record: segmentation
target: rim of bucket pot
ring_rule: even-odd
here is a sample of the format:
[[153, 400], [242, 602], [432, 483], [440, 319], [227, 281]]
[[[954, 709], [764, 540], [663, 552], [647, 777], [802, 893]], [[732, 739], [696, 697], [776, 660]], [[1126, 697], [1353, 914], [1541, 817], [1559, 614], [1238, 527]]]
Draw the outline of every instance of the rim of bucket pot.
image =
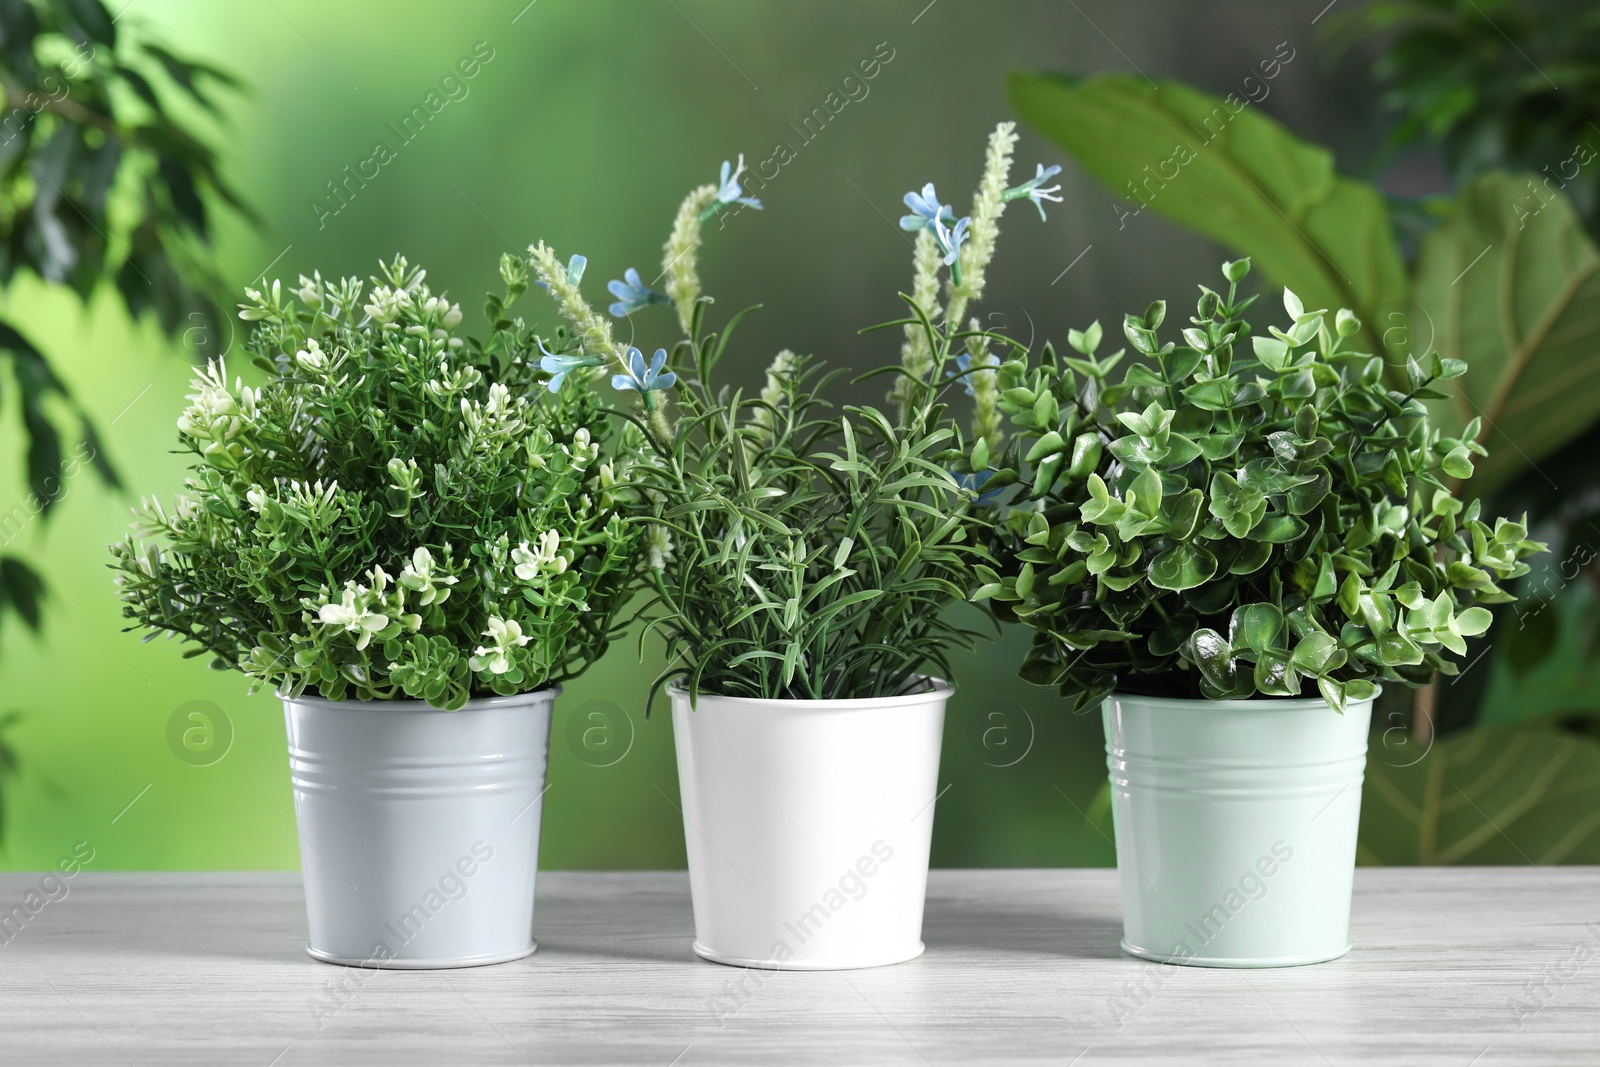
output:
[[515, 695], [472, 698], [457, 712], [444, 711], [422, 700], [350, 699], [335, 700], [307, 693], [300, 696], [290, 696], [281, 692], [275, 694], [279, 699], [299, 704], [314, 705], [329, 709], [376, 708], [398, 712], [415, 711], [435, 711], [445, 714], [456, 714], [460, 711], [487, 709], [543, 702], [537, 698], [553, 700], [563, 692], [563, 686], [555, 685]]
[[[1255, 699], [1231, 699], [1215, 700], [1203, 697], [1191, 698], [1158, 697], [1129, 693], [1112, 692], [1104, 700], [1119, 699], [1139, 702], [1165, 710], [1200, 708], [1232, 711], [1259, 710], [1268, 712], [1302, 710], [1314, 705], [1319, 705], [1330, 710], [1334, 710], [1322, 696], [1310, 697]], [[1383, 691], [1381, 684], [1373, 697], [1359, 701], [1348, 700], [1347, 705], [1376, 701]]]
[[[824, 699], [754, 698], [701, 691], [695, 703], [702, 704], [708, 701], [737, 703], [745, 706], [773, 708], [806, 708], [848, 710], [919, 705], [933, 698], [949, 699], [955, 689], [947, 680], [927, 675], [917, 675], [919, 679], [930, 684], [930, 688], [914, 692], [879, 697]], [[668, 683], [667, 692], [672, 697], [689, 695], [680, 677]]]

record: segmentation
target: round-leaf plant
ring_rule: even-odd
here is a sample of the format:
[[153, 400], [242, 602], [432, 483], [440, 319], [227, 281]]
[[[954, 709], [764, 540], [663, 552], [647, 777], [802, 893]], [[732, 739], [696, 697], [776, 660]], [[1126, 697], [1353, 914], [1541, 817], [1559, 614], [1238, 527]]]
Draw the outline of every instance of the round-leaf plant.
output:
[[182, 447], [195, 457], [185, 491], [171, 508], [146, 500], [132, 534], [112, 549], [125, 615], [152, 637], [163, 632], [192, 643], [220, 669], [235, 668], [285, 694], [364, 699], [417, 698], [453, 711], [475, 697], [524, 693], [572, 677], [603, 654], [638, 571], [634, 531], [619, 514], [628, 498], [610, 458], [614, 427], [587, 381], [553, 394], [542, 380], [539, 343], [528, 327], [505, 310], [527, 288], [527, 265], [507, 256], [500, 265], [507, 295], [487, 298], [491, 331], [484, 341], [457, 336], [462, 311], [424, 283], [424, 272], [396, 257], [367, 288], [357, 279], [304, 278], [292, 295], [276, 282], [265, 293], [247, 289], [241, 317], [256, 324], [244, 346], [267, 378], [258, 388], [230, 382], [220, 361], [197, 377], [190, 405], [178, 421]]
[[1335, 708], [1374, 696], [1381, 680], [1416, 685], [1459, 670], [1451, 660], [1492, 622], [1486, 606], [1512, 600], [1502, 583], [1528, 572], [1524, 558], [1543, 549], [1519, 522], [1482, 520], [1478, 502], [1464, 505], [1453, 493], [1482, 454], [1477, 419], [1454, 439], [1431, 426], [1426, 402], [1446, 395], [1431, 386], [1464, 373], [1464, 364], [1432, 354], [1401, 369], [1404, 389], [1390, 388], [1383, 359], [1352, 349], [1360, 325], [1351, 311], [1306, 310], [1292, 292], [1283, 292], [1289, 325], [1253, 336], [1237, 291], [1250, 262], [1225, 263], [1226, 296], [1205, 287], [1181, 344], [1159, 340], [1165, 304], [1125, 317], [1124, 332], [1137, 358], [1112, 382], [1126, 349], [1100, 357], [1101, 326], [1069, 333], [1072, 355], [1059, 356], [1047, 345], [1037, 366], [1012, 358], [1001, 367], [1001, 408], [1019, 430], [1003, 456], [987, 458], [991, 484], [1010, 486], [996, 505], [995, 569], [981, 568], [976, 596], [1003, 619], [1024, 622], [1036, 631], [1021, 673], [1035, 683], [1055, 685], [1081, 708], [1115, 690], [1176, 697], [1322, 696]]

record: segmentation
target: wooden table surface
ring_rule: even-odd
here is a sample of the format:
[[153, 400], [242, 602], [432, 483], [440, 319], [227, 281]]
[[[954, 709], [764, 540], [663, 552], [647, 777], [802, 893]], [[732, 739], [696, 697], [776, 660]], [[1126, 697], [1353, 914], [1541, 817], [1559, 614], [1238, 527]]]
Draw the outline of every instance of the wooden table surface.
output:
[[[1433, 1065], [1600, 1064], [1600, 868], [1363, 869], [1357, 872], [1350, 956], [1327, 965], [1271, 971], [1222, 971], [1155, 965], [1121, 955], [1115, 875], [1108, 870], [934, 871], [930, 882], [923, 958], [887, 969], [818, 973], [746, 971], [702, 962], [691, 954], [692, 918], [684, 872], [544, 873], [539, 878], [535, 956], [495, 967], [432, 972], [352, 971], [308, 959], [300, 879], [291, 873], [81, 873], [0, 947], [0, 1064], [216, 1064], [286, 1067], [307, 1064], [813, 1064], [1142, 1063]], [[38, 885], [38, 876], [0, 873], [0, 902], [6, 910]]]

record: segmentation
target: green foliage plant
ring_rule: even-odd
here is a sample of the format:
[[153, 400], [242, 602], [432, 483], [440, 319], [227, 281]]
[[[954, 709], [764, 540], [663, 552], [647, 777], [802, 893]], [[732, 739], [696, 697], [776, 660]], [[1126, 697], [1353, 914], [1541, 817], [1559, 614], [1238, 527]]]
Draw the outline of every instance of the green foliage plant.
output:
[[[702, 224], [734, 202], [752, 206], [725, 163], [721, 186], [705, 185], [686, 197], [664, 249], [665, 294], [653, 292], [631, 271], [611, 285], [614, 315], [628, 316], [656, 302], [672, 305], [681, 336], [657, 355], [647, 365], [638, 351], [619, 344], [571, 282], [572, 269], [543, 244], [532, 248], [532, 267], [571, 324], [587, 358], [616, 371], [612, 385], [639, 393], [632, 438], [640, 448], [635, 473], [651, 506], [634, 520], [645, 527], [651, 599], [642, 612], [666, 644], [668, 662], [652, 691], [677, 678], [689, 692], [772, 699], [860, 698], [914, 691], [929, 673], [949, 678], [948, 651], [976, 638], [949, 617], [971, 588], [972, 566], [986, 557], [974, 534], [988, 522], [970, 511], [978, 491], [967, 472], [951, 467], [971, 450], [943, 398], [953, 384], [951, 356], [981, 342], [959, 328], [960, 310], [978, 300], [1005, 198], [1048, 196], [1037, 186], [1005, 188], [1015, 136], [1005, 123], [992, 141], [977, 203], [988, 207], [961, 221], [935, 203], [938, 232], [921, 220], [911, 317], [886, 325], [906, 332], [907, 363], [888, 369], [900, 378], [892, 394], [893, 413], [860, 404], [833, 411], [822, 391], [838, 373], [785, 349], [775, 357], [756, 396], [715, 384], [715, 371], [745, 310], [712, 331], [697, 269]], [[940, 266], [948, 266], [947, 295], [957, 311], [935, 326]], [[567, 364], [551, 358], [548, 369], [559, 373]]]
[[1453, 661], [1492, 621], [1487, 606], [1512, 600], [1502, 584], [1529, 571], [1523, 559], [1541, 549], [1522, 524], [1499, 517], [1492, 526], [1451, 491], [1485, 452], [1473, 421], [1457, 436], [1436, 429], [1427, 406], [1466, 366], [1435, 354], [1407, 361], [1404, 390], [1386, 385], [1383, 358], [1360, 349], [1361, 322], [1349, 311], [1308, 310], [1291, 290], [1283, 290], [1287, 325], [1256, 334], [1243, 315], [1255, 299], [1238, 295], [1251, 263], [1224, 263], [1225, 292], [1205, 287], [1180, 343], [1159, 337], [1166, 311], [1163, 301], [1123, 320], [1133, 357], [1114, 380], [1128, 349], [1103, 356], [1100, 324], [1069, 333], [1070, 356], [1046, 348], [1037, 364], [1010, 358], [999, 368], [1001, 409], [1019, 429], [1012, 443], [995, 459], [996, 477], [1017, 482], [995, 505], [994, 559], [975, 595], [1001, 617], [1035, 629], [1021, 673], [1032, 682], [1057, 686], [1081, 708], [1114, 691], [1189, 698], [1322, 697], [1335, 709], [1373, 696], [1385, 680], [1417, 686], [1459, 669]]
[[[1438, 139], [1458, 191], [1417, 202], [1385, 197], [1375, 184], [1337, 173], [1331, 152], [1302, 140], [1257, 109], [1243, 109], [1213, 137], [1194, 133], [1225, 102], [1184, 85], [1111, 75], [1077, 78], [1018, 72], [1010, 78], [1010, 97], [1024, 119], [1065, 148], [1109, 190], [1145, 195], [1152, 211], [1220, 242], [1313, 306], [1351, 308], [1364, 325], [1353, 342], [1385, 358], [1388, 385], [1404, 389], [1404, 367], [1432, 351], [1466, 365], [1465, 373], [1436, 386], [1445, 396], [1427, 401], [1434, 427], [1456, 438], [1470, 425], [1489, 454], [1475, 463], [1470, 487], [1487, 517], [1524, 515], [1525, 525], [1559, 538], [1549, 572], [1536, 576], [1543, 590], [1497, 612], [1491, 640], [1507, 643], [1512, 672], [1530, 669], [1563, 643], [1557, 623], [1557, 599], [1575, 598], [1588, 583], [1572, 581], [1573, 560], [1594, 580], [1594, 450], [1600, 439], [1600, 261], [1593, 206], [1600, 130], [1590, 129], [1600, 71], [1592, 61], [1595, 14], [1560, 0], [1525, 5], [1472, 3], [1468, 0], [1386, 0], [1355, 11], [1345, 25], [1384, 33], [1379, 70], [1402, 117], [1394, 144]], [[1436, 685], [1417, 691], [1414, 719], [1419, 733], [1466, 724], [1476, 716], [1493, 668], [1452, 683], [1449, 701], [1438, 702]], [[1180, 177], [1160, 187], [1141, 185], [1141, 166], [1178, 142], [1196, 153]], [[1557, 90], [1529, 64], [1563, 72]]]
[[[631, 498], [613, 451], [618, 426], [585, 382], [553, 394], [542, 379], [539, 339], [506, 309], [527, 289], [527, 265], [508, 255], [500, 266], [506, 294], [489, 296], [487, 339], [460, 337], [461, 308], [425, 285], [424, 272], [397, 256], [370, 282], [301, 277], [299, 289], [247, 290], [240, 317], [255, 324], [244, 346], [266, 379], [257, 388], [230, 381], [220, 360], [200, 374], [179, 425], [181, 447], [194, 457], [184, 492], [172, 507], [146, 500], [133, 532], [111, 551], [129, 628], [181, 638], [220, 669], [236, 669], [284, 694], [372, 700], [414, 698], [453, 711], [473, 698], [533, 691], [575, 676], [604, 653], [638, 573], [635, 529], [623, 520]], [[559, 332], [557, 353], [571, 347]]]
[[[1185, 86], [1113, 75], [1076, 78], [1018, 72], [1010, 78], [1010, 98], [1025, 121], [1060, 145], [1112, 192], [1132, 191], [1156, 213], [1220, 243], [1314, 307], [1351, 307], [1366, 327], [1353, 338], [1360, 349], [1384, 354], [1389, 386], [1404, 390], [1407, 361], [1433, 351], [1466, 364], [1466, 374], [1430, 387], [1451, 395], [1427, 401], [1431, 425], [1452, 438], [1474, 425], [1488, 457], [1474, 457], [1472, 480], [1446, 483], [1482, 500], [1481, 520], [1513, 516], [1556, 546], [1536, 573], [1505, 587], [1519, 599], [1498, 609], [1486, 640], [1507, 647], [1477, 650], [1465, 675], [1416, 690], [1411, 721], [1419, 756], [1395, 751], [1404, 736], [1391, 727], [1371, 749], [1359, 855], [1367, 862], [1499, 862], [1508, 854], [1541, 862], [1588, 862], [1596, 840], [1579, 770], [1596, 764], [1595, 719], [1586, 662], [1596, 649], [1585, 593], [1597, 582], [1595, 452], [1600, 445], [1600, 249], [1600, 11], [1584, 0], [1379, 0], [1321, 24], [1344, 23], [1343, 38], [1370, 37], [1386, 104], [1399, 116], [1387, 149], [1436, 144], [1455, 192], [1413, 200], [1386, 196], [1375, 184], [1337, 173], [1331, 152], [1300, 139], [1256, 108], [1245, 108], [1213, 138], [1194, 133], [1227, 102]], [[1143, 166], [1172, 154], [1175, 143], [1197, 153], [1174, 182], [1144, 186]], [[1492, 710], [1486, 700], [1504, 678], [1548, 666], [1545, 681], [1518, 685]], [[1523, 732], [1450, 731], [1489, 716], [1529, 719]], [[1489, 782], [1493, 790], [1466, 797], [1445, 781]], [[1581, 707], [1590, 714], [1551, 724], [1556, 715]], [[1500, 832], [1482, 841], [1485, 815]]]

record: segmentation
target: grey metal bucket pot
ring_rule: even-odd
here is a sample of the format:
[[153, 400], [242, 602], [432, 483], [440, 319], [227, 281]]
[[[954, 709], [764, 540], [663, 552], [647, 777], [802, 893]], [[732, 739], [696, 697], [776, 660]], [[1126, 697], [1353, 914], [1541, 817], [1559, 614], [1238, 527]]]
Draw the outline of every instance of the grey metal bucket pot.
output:
[[518, 959], [535, 951], [532, 926], [539, 837], [553, 702], [559, 687], [531, 693], [470, 701], [461, 711], [444, 712], [419, 701], [331, 701], [311, 696], [283, 699], [309, 925], [308, 954], [326, 962], [367, 967], [426, 969], [484, 965]]

